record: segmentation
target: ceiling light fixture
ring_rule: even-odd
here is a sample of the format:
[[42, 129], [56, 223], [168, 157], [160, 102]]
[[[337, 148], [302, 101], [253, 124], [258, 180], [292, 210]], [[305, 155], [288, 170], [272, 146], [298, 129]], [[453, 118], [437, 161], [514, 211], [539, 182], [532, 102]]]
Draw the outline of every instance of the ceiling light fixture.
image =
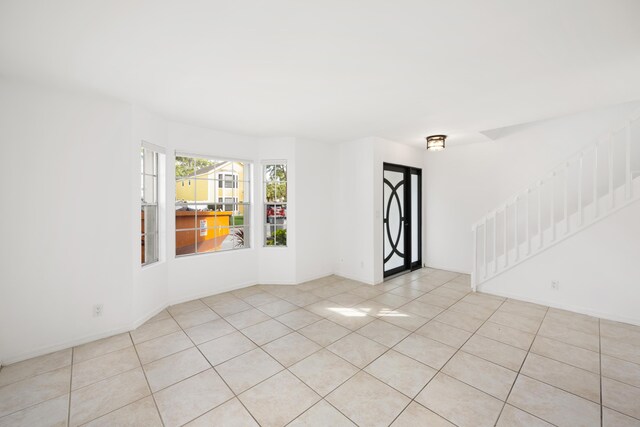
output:
[[445, 147], [445, 140], [447, 136], [445, 135], [432, 135], [427, 137], [426, 138], [427, 144], [426, 149], [432, 151], [439, 151], [444, 149]]

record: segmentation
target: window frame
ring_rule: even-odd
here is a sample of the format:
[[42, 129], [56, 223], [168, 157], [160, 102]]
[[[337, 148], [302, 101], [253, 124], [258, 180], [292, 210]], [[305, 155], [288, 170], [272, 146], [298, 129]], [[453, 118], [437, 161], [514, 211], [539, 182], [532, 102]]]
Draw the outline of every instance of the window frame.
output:
[[[179, 181], [193, 180], [193, 193], [196, 200], [177, 200], [177, 193], [174, 198], [174, 206], [176, 213], [180, 207], [189, 209], [193, 206], [195, 211], [194, 228], [179, 228], [176, 222], [174, 229], [174, 259], [198, 255], [221, 253], [226, 253], [253, 248], [252, 241], [252, 224], [251, 215], [254, 203], [253, 196], [253, 184], [254, 162], [244, 159], [238, 159], [220, 156], [205, 155], [176, 150], [174, 154], [174, 162], [178, 156], [199, 160], [205, 160], [215, 163], [219, 163], [223, 169], [226, 163], [234, 164], [241, 163], [243, 170], [243, 179], [239, 180], [239, 172], [213, 169], [211, 178], [198, 178], [198, 166], [194, 163], [192, 174], [179, 177], [175, 175], [175, 164], [173, 172], [176, 188]], [[177, 240], [180, 232], [194, 232], [195, 239], [206, 235], [210, 232], [216, 233], [226, 228], [230, 235], [233, 229], [242, 231], [242, 246], [236, 246], [235, 239], [232, 247], [225, 249], [220, 248], [213, 250], [198, 251], [198, 242], [194, 243], [193, 252], [178, 254]], [[213, 212], [218, 211], [218, 207], [225, 207], [232, 204], [235, 208], [232, 212], [228, 226], [212, 226], [202, 227], [198, 217], [198, 212]], [[209, 184], [215, 182], [214, 187], [209, 187], [207, 201], [199, 201], [197, 190], [199, 183], [205, 181]], [[236, 200], [232, 203], [218, 202], [218, 190], [223, 192], [221, 197], [228, 197], [225, 191], [231, 191]], [[224, 187], [224, 175], [233, 176], [234, 187]], [[243, 221], [237, 226], [236, 219], [241, 216]], [[240, 190], [240, 182], [244, 183], [241, 194]], [[207, 209], [199, 209], [200, 206], [207, 206]], [[214, 189], [215, 196], [211, 196]], [[219, 179], [222, 174], [223, 179]]]
[[[155, 211], [155, 228], [151, 231], [147, 231], [146, 227], [140, 230], [141, 251], [143, 243], [148, 241], [147, 235], [155, 235], [155, 246], [153, 252], [153, 257], [151, 261], [147, 260], [146, 247], [144, 250], [144, 262], [140, 263], [141, 267], [147, 267], [160, 262], [160, 216], [161, 212], [160, 207], [160, 189], [159, 185], [160, 179], [160, 171], [161, 167], [160, 162], [163, 151], [152, 144], [142, 141], [140, 146], [141, 164], [140, 174], [141, 180], [141, 195], [140, 206], [141, 214], [145, 213], [150, 208]], [[150, 191], [154, 192], [153, 202], [148, 202], [146, 197], [147, 191], [147, 177], [151, 178], [153, 187]], [[147, 173], [145, 151], [152, 153], [153, 165], [151, 174]]]
[[[288, 208], [289, 168], [286, 160], [264, 160], [262, 163], [262, 181], [263, 203], [262, 228], [263, 232], [263, 248], [288, 248], [287, 238], [284, 244], [278, 244], [277, 238], [274, 235], [274, 244], [268, 244], [268, 237], [267, 228], [273, 230], [274, 234], [278, 229], [283, 230], [288, 234], [288, 226], [289, 212]], [[285, 183], [285, 188], [284, 201], [267, 201], [267, 186], [271, 183]], [[267, 180], [266, 177], [267, 166], [283, 166], [285, 173], [285, 181], [275, 180]], [[285, 213], [283, 224], [277, 224], [278, 214], [273, 215], [273, 222], [269, 222], [268, 212], [270, 205], [277, 209], [284, 209]]]

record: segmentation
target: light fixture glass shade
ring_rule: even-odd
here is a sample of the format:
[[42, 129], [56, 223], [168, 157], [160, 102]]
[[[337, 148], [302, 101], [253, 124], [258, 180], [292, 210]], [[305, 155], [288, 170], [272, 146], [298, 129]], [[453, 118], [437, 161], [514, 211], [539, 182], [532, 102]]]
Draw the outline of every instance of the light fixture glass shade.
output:
[[426, 137], [427, 145], [427, 150], [434, 151], [444, 150], [445, 146], [446, 135], [433, 135]]

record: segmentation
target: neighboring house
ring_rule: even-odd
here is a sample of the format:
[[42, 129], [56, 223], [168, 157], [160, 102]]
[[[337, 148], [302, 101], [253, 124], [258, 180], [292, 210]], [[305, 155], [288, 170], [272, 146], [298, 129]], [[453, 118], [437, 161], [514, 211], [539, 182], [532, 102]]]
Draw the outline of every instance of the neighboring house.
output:
[[216, 163], [207, 167], [197, 170], [194, 177], [182, 177], [176, 178], [176, 200], [182, 200], [189, 204], [191, 203], [216, 204], [220, 203], [221, 205], [210, 206], [210, 209], [238, 212], [238, 207], [233, 203], [243, 202], [245, 193], [244, 170], [245, 164], [238, 162], [230, 162], [229, 161]]

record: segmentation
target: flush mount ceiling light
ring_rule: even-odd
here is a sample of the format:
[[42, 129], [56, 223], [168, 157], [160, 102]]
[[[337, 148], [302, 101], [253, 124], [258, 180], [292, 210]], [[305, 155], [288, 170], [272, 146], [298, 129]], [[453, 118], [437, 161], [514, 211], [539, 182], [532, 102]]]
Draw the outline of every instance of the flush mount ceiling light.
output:
[[426, 138], [427, 144], [426, 149], [432, 151], [439, 151], [444, 149], [445, 147], [445, 141], [447, 136], [445, 135], [432, 135], [427, 137]]

